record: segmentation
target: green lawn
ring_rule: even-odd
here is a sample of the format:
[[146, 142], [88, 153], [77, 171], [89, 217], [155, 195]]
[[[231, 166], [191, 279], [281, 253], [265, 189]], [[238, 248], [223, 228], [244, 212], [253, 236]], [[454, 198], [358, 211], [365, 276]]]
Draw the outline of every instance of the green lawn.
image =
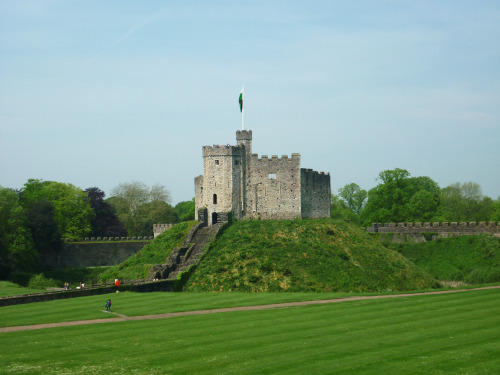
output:
[[[158, 320], [134, 321], [5, 333], [0, 333], [0, 372], [4, 374], [200, 374], [314, 374], [337, 373], [362, 374], [500, 374], [500, 289], [494, 289], [428, 296], [418, 295], [404, 298], [372, 300], [258, 311], [233, 312]], [[162, 304], [162, 295], [158, 294], [150, 300], [149, 294], [122, 293], [116, 298], [116, 310], [128, 315], [129, 302], [135, 301], [139, 306], [142, 298]], [[184, 297], [187, 306], [193, 304], [193, 295], [188, 293], [170, 294], [164, 293], [163, 297], [172, 296], [170, 302], [181, 306]], [[52, 308], [49, 302], [20, 306], [18, 312], [24, 309]], [[92, 299], [82, 298], [56, 302], [75, 303], [87, 299], [88, 310], [97, 309]], [[249, 294], [246, 299], [255, 299], [255, 304], [260, 304], [261, 295]], [[209, 304], [199, 293], [200, 308]], [[215, 307], [217, 296], [207, 297]], [[5, 320], [4, 308], [0, 308], [1, 321]], [[58, 305], [63, 311], [71, 305]], [[151, 306], [151, 313], [156, 311], [156, 306]]]
[[40, 293], [46, 292], [46, 289], [38, 288], [33, 288], [18, 286], [20, 285], [7, 281], [0, 281], [0, 297], [3, 297], [17, 295]]
[[0, 327], [94, 319], [114, 317], [102, 312], [105, 302], [108, 298], [112, 298], [112, 311], [127, 316], [133, 316], [220, 308], [312, 300], [338, 298], [361, 294], [349, 293], [259, 293], [258, 294], [244, 293], [167, 293], [162, 292], [148, 293], [136, 293], [125, 292], [52, 301], [46, 302], [0, 307]]

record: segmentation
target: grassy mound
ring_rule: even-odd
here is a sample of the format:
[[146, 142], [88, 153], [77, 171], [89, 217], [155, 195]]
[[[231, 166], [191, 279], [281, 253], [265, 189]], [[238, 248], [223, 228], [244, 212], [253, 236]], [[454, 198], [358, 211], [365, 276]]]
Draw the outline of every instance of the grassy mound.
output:
[[455, 237], [435, 240], [430, 242], [404, 245], [400, 250], [403, 255], [435, 277], [440, 280], [461, 281], [472, 284], [497, 282], [500, 281], [500, 238], [485, 234], [481, 235]]
[[150, 266], [164, 263], [166, 259], [174, 248], [181, 246], [192, 226], [196, 224], [196, 221], [178, 223], [156, 238], [150, 243], [145, 246], [139, 252], [128, 259], [124, 262], [117, 266], [111, 267], [105, 272], [100, 275], [101, 281], [105, 282], [113, 280], [117, 278], [121, 280], [136, 280], [145, 279], [148, 277]]
[[271, 221], [245, 221], [237, 222], [228, 228], [220, 238], [212, 244], [206, 255], [190, 277], [184, 288], [189, 291], [246, 291], [250, 292], [267, 291], [385, 291], [413, 290], [436, 287], [438, 283], [425, 272], [398, 253], [388, 249], [377, 243], [359, 228], [342, 222], [329, 219], [315, 220]]

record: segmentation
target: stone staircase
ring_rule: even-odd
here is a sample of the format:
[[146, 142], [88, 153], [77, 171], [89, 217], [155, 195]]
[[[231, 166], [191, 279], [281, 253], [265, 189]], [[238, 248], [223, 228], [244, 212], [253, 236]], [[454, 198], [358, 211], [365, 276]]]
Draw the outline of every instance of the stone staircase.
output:
[[209, 227], [203, 226], [203, 223], [199, 223], [190, 230], [182, 246], [177, 248], [173, 249], [171, 253], [164, 264], [151, 267], [148, 280], [163, 279], [174, 280], [179, 274], [187, 269], [191, 265], [198, 263], [205, 250], [206, 245], [212, 240], [225, 223], [219, 223]]

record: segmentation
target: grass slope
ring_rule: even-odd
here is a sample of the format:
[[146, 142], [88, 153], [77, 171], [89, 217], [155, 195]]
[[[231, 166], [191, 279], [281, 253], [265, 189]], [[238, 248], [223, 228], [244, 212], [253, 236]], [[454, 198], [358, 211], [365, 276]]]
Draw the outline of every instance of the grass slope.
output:
[[[362, 301], [260, 311], [235, 312], [157, 320], [134, 321], [5, 333], [0, 333], [0, 366], [2, 374], [98, 374], [314, 374], [336, 373], [355, 374], [494, 374], [500, 372], [499, 346], [500, 306], [498, 302], [500, 290], [496, 289], [441, 295]], [[191, 295], [183, 293], [178, 297]]]
[[400, 250], [403, 255], [438, 279], [443, 280], [463, 281], [472, 284], [496, 282], [500, 281], [500, 238], [485, 234], [482, 235], [455, 237], [423, 243], [403, 245]]
[[118, 266], [112, 267], [100, 275], [100, 279], [105, 282], [118, 278], [122, 280], [132, 280], [147, 279], [149, 270], [152, 265], [164, 263], [166, 259], [174, 248], [181, 246], [192, 226], [197, 223], [194, 221], [178, 223], [156, 238], [137, 253]]
[[389, 250], [376, 242], [360, 229], [344, 222], [327, 219], [278, 221], [239, 221], [230, 226], [216, 242], [211, 245], [206, 255], [190, 277], [186, 285], [187, 291], [247, 291], [252, 292], [271, 291], [370, 291], [413, 290], [436, 287], [437, 283], [426, 273], [395, 251]]
[[9, 281], [0, 281], [0, 297], [12, 296], [15, 295], [30, 294], [43, 292], [43, 290], [38, 289], [40, 288], [23, 287], [17, 284], [13, 283]]

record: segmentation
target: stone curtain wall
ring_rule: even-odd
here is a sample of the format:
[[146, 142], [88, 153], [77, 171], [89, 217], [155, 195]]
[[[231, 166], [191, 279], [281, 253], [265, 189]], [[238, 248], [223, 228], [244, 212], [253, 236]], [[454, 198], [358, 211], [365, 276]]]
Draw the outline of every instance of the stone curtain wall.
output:
[[199, 210], [203, 209], [203, 191], [204, 177], [205, 176], [202, 175], [195, 177], [195, 220], [200, 220], [199, 215]]
[[93, 241], [74, 243], [65, 243], [62, 250], [58, 252], [55, 251], [41, 255], [39, 261], [40, 267], [59, 268], [78, 268], [87, 267], [110, 266], [118, 265], [141, 250], [144, 246], [150, 242], [149, 240], [144, 241], [118, 242], [101, 242]]
[[317, 172], [310, 169], [301, 169], [301, 208], [302, 218], [315, 218], [330, 217], [331, 199], [331, 188], [330, 175], [322, 172]]
[[153, 227], [154, 238], [155, 238], [167, 230], [171, 228], [175, 224], [154, 224]]
[[246, 213], [246, 218], [279, 219], [292, 219], [301, 217], [300, 172], [300, 154], [293, 153], [291, 158], [284, 154], [280, 159], [277, 155], [273, 155], [270, 159], [266, 154], [259, 159], [257, 153], [251, 156], [249, 177], [247, 175], [248, 183]]
[[469, 222], [471, 223], [463, 222], [460, 223], [456, 222], [445, 222], [441, 223], [437, 222], [432, 223], [428, 222], [423, 223], [419, 222], [415, 223], [392, 223], [380, 224], [376, 223], [372, 224], [372, 227], [367, 228], [367, 232], [374, 233], [389, 233], [410, 234], [435, 233], [440, 234], [442, 237], [458, 235], [468, 235], [484, 233], [494, 234], [500, 236], [500, 226], [495, 222]]

